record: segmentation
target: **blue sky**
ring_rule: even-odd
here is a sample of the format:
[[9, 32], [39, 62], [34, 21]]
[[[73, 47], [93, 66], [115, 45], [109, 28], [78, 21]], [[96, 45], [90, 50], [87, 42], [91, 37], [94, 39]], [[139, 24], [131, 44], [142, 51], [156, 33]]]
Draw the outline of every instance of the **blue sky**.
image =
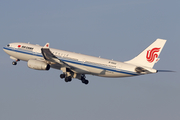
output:
[[6, 53], [2, 50], [0, 52], [0, 70], [1, 74], [0, 87], [0, 119], [5, 120], [55, 120], [59, 119], [70, 120], [75, 119], [84, 120], [121, 120], [158, 120], [160, 119], [167, 120], [171, 119], [176, 120], [180, 120], [180, 93], [179, 68], [180, 36], [179, 32], [180, 24], [180, 2], [176, 0], [169, 1], [165, 0], [103, 0], [105, 1], [95, 0], [87, 1], [79, 0], [75, 1], [71, 0], [60, 0], [62, 1], [53, 0], [49, 1], [37, 0], [26, 1], [20, 0], [14, 1], [0, 1], [0, 45], [2, 47], [11, 42], [29, 42], [33, 44], [45, 45], [48, 41], [51, 47], [70, 51], [80, 53], [121, 61], [125, 61], [133, 58], [158, 38], [167, 39], [167, 42], [160, 56], [160, 61], [153, 67], [156, 69], [167, 69], [177, 71], [174, 73], [160, 73], [142, 76], [125, 78], [105, 78], [87, 75], [87, 79], [91, 82], [87, 85], [83, 85], [79, 80], [74, 80], [70, 83], [66, 83], [59, 78], [61, 71], [50, 69], [50, 71], [40, 71], [29, 69], [26, 62], [20, 61], [17, 66], [12, 66], [12, 61]]

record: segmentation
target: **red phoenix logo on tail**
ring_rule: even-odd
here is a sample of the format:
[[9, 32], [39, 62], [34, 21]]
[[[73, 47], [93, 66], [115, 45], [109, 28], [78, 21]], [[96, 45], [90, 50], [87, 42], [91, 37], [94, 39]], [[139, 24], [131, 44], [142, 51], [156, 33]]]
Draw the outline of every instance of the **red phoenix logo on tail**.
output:
[[152, 63], [155, 59], [156, 58], [158, 58], [158, 54], [155, 54], [160, 51], [160, 48], [154, 48], [152, 49], [147, 51], [147, 53], [146, 57], [148, 62]]

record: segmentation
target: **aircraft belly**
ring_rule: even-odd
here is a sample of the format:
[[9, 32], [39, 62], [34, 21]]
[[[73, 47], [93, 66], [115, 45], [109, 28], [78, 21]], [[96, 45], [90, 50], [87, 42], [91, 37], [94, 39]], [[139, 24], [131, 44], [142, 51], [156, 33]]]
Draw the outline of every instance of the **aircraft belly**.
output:
[[119, 72], [121, 71], [115, 72], [112, 70], [113, 71], [107, 70], [102, 68], [101, 70], [100, 67], [90, 66], [85, 65], [81, 64], [68, 63], [68, 61], [67, 64], [70, 64], [68, 65], [72, 66], [76, 68], [79, 68], [79, 70], [74, 70], [78, 73], [86, 74], [90, 74], [103, 77], [123, 77], [134, 76], [131, 74], [127, 74], [123, 73]]
[[98, 76], [105, 77], [117, 78], [122, 77], [129, 77], [134, 75], [132, 75], [121, 73], [115, 73], [113, 74], [107, 74], [103, 75], [99, 74]]

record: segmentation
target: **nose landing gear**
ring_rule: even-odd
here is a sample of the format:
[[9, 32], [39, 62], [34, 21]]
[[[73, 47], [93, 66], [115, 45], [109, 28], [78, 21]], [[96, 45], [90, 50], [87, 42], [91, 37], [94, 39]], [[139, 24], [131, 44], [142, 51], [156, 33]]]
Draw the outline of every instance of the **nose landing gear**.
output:
[[12, 65], [17, 65], [17, 62], [21, 60], [18, 59], [17, 60], [12, 62]]
[[18, 62], [14, 61], [13, 60], [12, 65], [17, 65], [17, 63]]

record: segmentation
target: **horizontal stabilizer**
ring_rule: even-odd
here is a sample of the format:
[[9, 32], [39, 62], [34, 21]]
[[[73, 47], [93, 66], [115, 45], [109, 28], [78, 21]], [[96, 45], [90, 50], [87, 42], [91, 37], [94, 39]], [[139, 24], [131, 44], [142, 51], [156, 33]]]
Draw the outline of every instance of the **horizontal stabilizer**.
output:
[[175, 72], [177, 71], [167, 70], [157, 70], [157, 72]]

